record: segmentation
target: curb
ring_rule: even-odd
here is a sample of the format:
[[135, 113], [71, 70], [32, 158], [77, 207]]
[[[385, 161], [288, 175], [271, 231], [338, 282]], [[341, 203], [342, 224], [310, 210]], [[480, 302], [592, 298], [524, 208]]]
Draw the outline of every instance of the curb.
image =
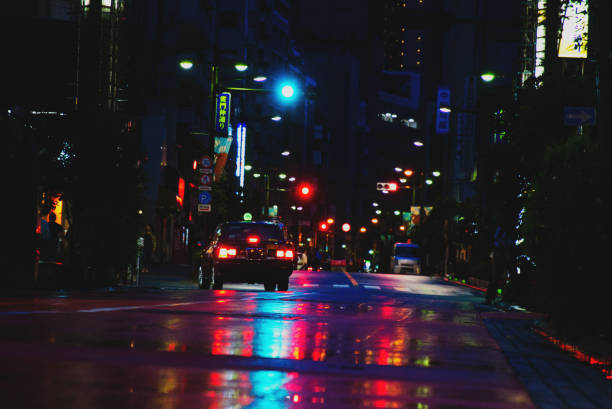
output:
[[[608, 380], [612, 380], [612, 352], [606, 351], [594, 345], [586, 346], [587, 345], [579, 346], [565, 339], [563, 339], [555, 333], [554, 329], [550, 328], [543, 320], [535, 320], [531, 327], [532, 331], [546, 339], [549, 343], [566, 352], [574, 358], [580, 361], [588, 364], [599, 370]], [[587, 343], [593, 343], [587, 341]]]
[[[486, 293], [487, 289], [486, 288], [489, 282], [485, 282], [481, 280], [478, 280], [481, 286], [466, 283], [465, 280], [460, 280], [446, 277], [442, 277], [444, 281], [450, 282], [468, 287]], [[483, 283], [487, 283], [485, 284], [483, 286]], [[470, 281], [470, 279], [467, 280]]]

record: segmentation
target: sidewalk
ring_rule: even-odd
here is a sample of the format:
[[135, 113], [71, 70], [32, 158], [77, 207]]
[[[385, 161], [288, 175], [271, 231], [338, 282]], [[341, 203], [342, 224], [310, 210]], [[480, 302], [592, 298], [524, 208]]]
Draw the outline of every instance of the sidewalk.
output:
[[[612, 346], [605, 347], [596, 344], [581, 346], [570, 345], [554, 337], [553, 331], [546, 327], [543, 315], [515, 308], [505, 304], [498, 299], [491, 307], [483, 308], [480, 314], [490, 334], [495, 340], [538, 408], [543, 409], [612, 409]], [[474, 286], [451, 280], [456, 284], [482, 290]]]
[[534, 321], [527, 319], [486, 318], [482, 319], [490, 334], [496, 341], [538, 408], [543, 409], [612, 409], [612, 379], [607, 379], [601, 368], [579, 360], [567, 352], [551, 343], [548, 339], [534, 331]]
[[140, 280], [139, 287], [144, 288], [169, 289], [198, 289], [196, 278], [193, 272], [193, 266], [190, 264], [163, 264], [159, 265], [154, 265], [149, 273], [140, 273]]

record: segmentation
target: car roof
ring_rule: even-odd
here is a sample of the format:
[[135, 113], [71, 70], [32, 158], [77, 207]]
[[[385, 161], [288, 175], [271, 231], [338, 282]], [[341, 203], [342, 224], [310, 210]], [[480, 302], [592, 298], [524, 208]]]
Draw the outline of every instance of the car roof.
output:
[[419, 247], [419, 245], [412, 243], [395, 243], [395, 246], [398, 247]]
[[221, 224], [221, 226], [230, 225], [272, 225], [281, 228], [284, 226], [280, 223], [268, 221], [229, 221]]

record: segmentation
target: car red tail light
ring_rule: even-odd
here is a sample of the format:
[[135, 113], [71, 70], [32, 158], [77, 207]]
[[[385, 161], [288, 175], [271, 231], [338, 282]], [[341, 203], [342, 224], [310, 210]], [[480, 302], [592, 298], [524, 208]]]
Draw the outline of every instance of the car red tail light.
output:
[[237, 249], [235, 248], [224, 247], [220, 247], [218, 251], [218, 257], [221, 258], [226, 258], [233, 257], [237, 255]]
[[277, 258], [292, 259], [294, 255], [293, 250], [277, 250], [276, 252], [276, 256]]
[[250, 236], [247, 238], [247, 242], [250, 244], [255, 244], [259, 243], [260, 240], [259, 237], [255, 236]]

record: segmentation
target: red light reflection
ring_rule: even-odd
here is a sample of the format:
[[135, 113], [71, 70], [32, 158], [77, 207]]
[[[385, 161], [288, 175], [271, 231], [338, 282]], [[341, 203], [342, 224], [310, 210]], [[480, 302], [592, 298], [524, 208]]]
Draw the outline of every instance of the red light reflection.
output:
[[611, 361], [608, 359], [601, 359], [592, 356], [580, 350], [577, 346], [566, 343], [559, 339], [549, 334], [541, 329], [537, 328], [533, 331], [542, 336], [562, 350], [568, 352], [577, 359], [590, 365], [604, 368], [600, 368], [606, 379], [612, 379], [612, 370]]

